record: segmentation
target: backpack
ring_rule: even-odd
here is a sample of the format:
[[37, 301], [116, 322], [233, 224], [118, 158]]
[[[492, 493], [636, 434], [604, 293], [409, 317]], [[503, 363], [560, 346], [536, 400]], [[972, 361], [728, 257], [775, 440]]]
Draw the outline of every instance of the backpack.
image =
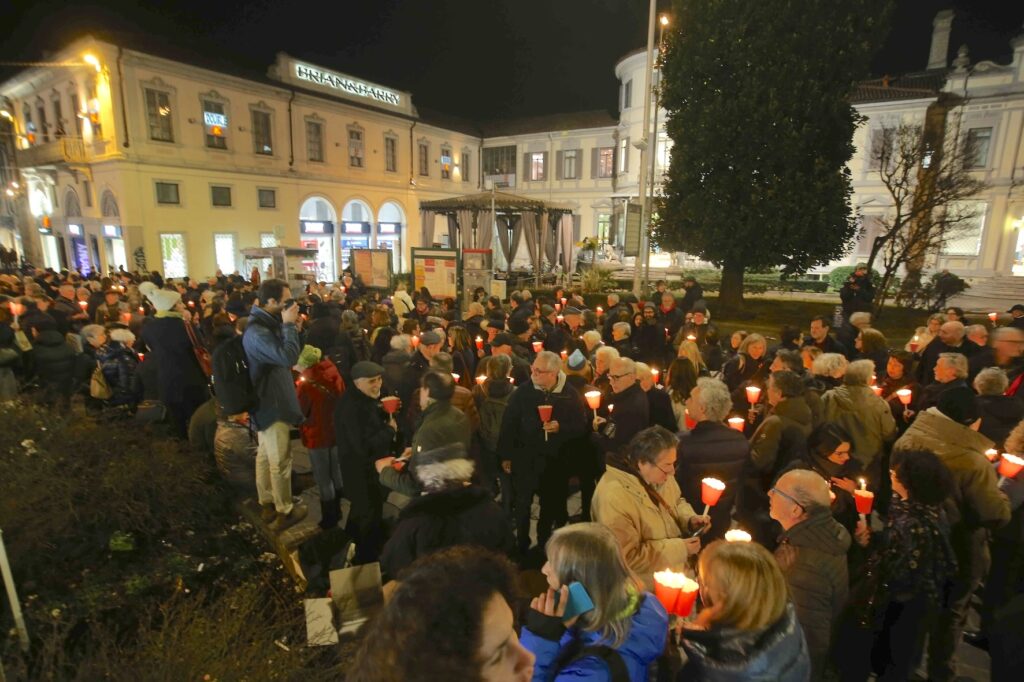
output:
[[211, 385], [218, 405], [227, 415], [233, 415], [254, 410], [258, 402], [256, 387], [250, 376], [248, 359], [243, 345], [242, 336], [236, 335], [217, 346], [212, 355], [212, 374]]
[[504, 413], [507, 407], [510, 394], [501, 398], [487, 397], [479, 409], [480, 425], [480, 434], [485, 448], [490, 452], [495, 452], [497, 449]]

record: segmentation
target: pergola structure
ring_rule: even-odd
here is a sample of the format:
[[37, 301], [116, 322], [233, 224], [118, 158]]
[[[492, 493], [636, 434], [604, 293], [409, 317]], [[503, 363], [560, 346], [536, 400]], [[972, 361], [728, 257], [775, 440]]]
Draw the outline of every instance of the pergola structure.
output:
[[571, 208], [502, 192], [491, 191], [420, 203], [423, 234], [422, 242], [425, 246], [433, 244], [436, 215], [445, 215], [448, 221], [450, 242], [457, 249], [491, 249], [495, 233], [510, 272], [512, 263], [524, 234], [536, 275], [540, 276], [544, 259], [552, 268], [560, 263], [566, 273], [572, 272], [575, 266], [573, 255], [573, 224]]

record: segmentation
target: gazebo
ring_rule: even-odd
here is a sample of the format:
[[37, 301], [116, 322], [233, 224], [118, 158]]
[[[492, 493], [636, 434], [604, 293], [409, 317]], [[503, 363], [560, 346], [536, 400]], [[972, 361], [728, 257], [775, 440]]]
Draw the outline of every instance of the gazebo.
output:
[[[448, 221], [450, 240], [453, 247], [463, 249], [491, 249], [495, 233], [509, 270], [524, 234], [536, 276], [540, 276], [544, 259], [552, 267], [560, 263], [566, 273], [572, 272], [575, 266], [573, 255], [573, 221], [571, 208], [502, 192], [491, 191], [420, 203], [423, 245], [431, 245], [434, 239], [435, 215], [445, 215]], [[492, 228], [496, 221], [497, 229]]]

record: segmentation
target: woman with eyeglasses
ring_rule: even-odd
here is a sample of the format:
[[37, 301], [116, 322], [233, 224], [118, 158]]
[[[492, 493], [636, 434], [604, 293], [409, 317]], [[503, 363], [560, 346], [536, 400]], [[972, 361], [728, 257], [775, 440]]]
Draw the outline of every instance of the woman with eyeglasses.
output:
[[[556, 531], [546, 545], [547, 561], [541, 569], [548, 582], [547, 590], [532, 600], [521, 635], [522, 645], [535, 655], [534, 679], [553, 682], [621, 680], [644, 682], [648, 679], [648, 666], [663, 653], [668, 631], [669, 619], [664, 607], [653, 595], [647, 592], [626, 565], [615, 536], [607, 528], [595, 523], [582, 523], [564, 527]], [[568, 586], [578, 582], [594, 604], [591, 610], [565, 618], [566, 608], [575, 606]]]
[[704, 607], [693, 622], [681, 624], [681, 645], [688, 658], [677, 678], [677, 682], [730, 682], [744, 680], [772, 680], [778, 682], [805, 682], [811, 673], [808, 648], [794, 608], [790, 602], [786, 581], [776, 561], [765, 548], [755, 543], [729, 542], [719, 540], [708, 546], [697, 561], [701, 601]]
[[621, 547], [626, 563], [643, 581], [647, 589], [654, 589], [653, 572], [669, 568], [678, 571], [685, 567], [688, 557], [700, 551], [700, 538], [693, 535], [710, 522], [709, 517], [696, 514], [692, 506], [682, 496], [675, 475], [678, 441], [675, 435], [663, 427], [655, 426], [641, 431], [634, 436], [622, 452], [609, 458], [606, 471], [598, 483], [592, 503], [592, 519], [612, 530]]

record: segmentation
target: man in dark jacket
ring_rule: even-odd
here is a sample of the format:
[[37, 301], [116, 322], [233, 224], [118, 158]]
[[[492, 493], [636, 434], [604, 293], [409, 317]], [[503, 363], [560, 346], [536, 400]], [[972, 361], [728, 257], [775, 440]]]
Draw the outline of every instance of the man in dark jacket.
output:
[[676, 304], [674, 295], [670, 292], [661, 293], [660, 306], [657, 311], [658, 321], [659, 325], [663, 328], [665, 334], [664, 338], [674, 339], [685, 320], [685, 316], [683, 312]]
[[961, 322], [953, 321], [944, 323], [940, 326], [938, 335], [923, 349], [917, 371], [919, 384], [925, 386], [935, 381], [934, 369], [940, 355], [944, 353], [958, 353], [966, 357], [968, 361], [981, 350], [974, 342], [966, 338], [966, 331], [964, 326]]
[[384, 496], [374, 466], [375, 462], [390, 455], [397, 430], [397, 424], [393, 415], [386, 421], [379, 403], [380, 392], [383, 381], [383, 368], [375, 363], [364, 361], [352, 366], [352, 380], [355, 390], [347, 390], [336, 404], [334, 417], [336, 438], [345, 496], [351, 504], [345, 530], [356, 544], [354, 563], [359, 564], [369, 563], [377, 560], [384, 540], [382, 517]]
[[824, 353], [837, 353], [847, 356], [847, 349], [831, 335], [831, 323], [827, 317], [823, 316], [815, 316], [810, 323], [810, 335], [804, 339], [803, 346], [814, 346], [820, 349]]
[[643, 307], [643, 323], [632, 333], [632, 338], [636, 352], [636, 359], [655, 367], [664, 368], [668, 367], [668, 344], [666, 340], [665, 330], [658, 318], [656, 309], [653, 303], [649, 302]]
[[702, 545], [722, 538], [729, 527], [733, 508], [740, 492], [751, 449], [742, 433], [723, 424], [731, 409], [732, 403], [728, 388], [720, 380], [701, 377], [685, 403], [690, 417], [698, 423], [691, 431], [682, 433], [677, 451], [676, 478], [685, 500], [701, 500], [702, 478], [713, 477], [725, 483], [725, 489], [717, 504], [710, 510], [711, 528], [706, 534]]
[[257, 303], [251, 307], [250, 319], [243, 337], [243, 344], [249, 364], [250, 375], [258, 397], [258, 406], [249, 413], [259, 434], [256, 461], [256, 485], [263, 518], [275, 530], [281, 530], [298, 522], [305, 517], [308, 511], [304, 504], [293, 504], [291, 483], [292, 459], [290, 448], [290, 430], [303, 420], [291, 372], [302, 349], [296, 325], [299, 312], [286, 281], [270, 278], [261, 283]]
[[488, 490], [470, 483], [474, 468], [473, 462], [461, 444], [455, 443], [418, 453], [409, 467], [423, 495], [414, 498], [402, 511], [394, 532], [384, 547], [381, 557], [381, 566], [385, 579], [396, 577], [401, 570], [420, 557], [438, 550], [458, 545], [475, 545], [510, 555], [516, 549], [511, 523]]
[[608, 376], [612, 393], [607, 399], [614, 408], [610, 410], [607, 403], [603, 403], [595, 419], [596, 441], [603, 458], [606, 459], [610, 453], [619, 453], [635, 435], [650, 425], [650, 409], [647, 397], [637, 381], [636, 363], [630, 359], [621, 357], [612, 360], [609, 366]]
[[637, 382], [647, 396], [649, 411], [649, 426], [659, 425], [674, 433], [678, 428], [672, 405], [671, 398], [667, 393], [656, 385], [655, 377], [650, 366], [645, 363], [637, 362], [636, 367]]
[[699, 302], [704, 300], [703, 291], [701, 286], [693, 276], [688, 276], [683, 279], [684, 296], [679, 306], [684, 315], [692, 311]]
[[506, 355], [510, 357], [512, 361], [512, 365], [511, 376], [516, 386], [522, 386], [529, 382], [531, 374], [530, 363], [515, 353], [514, 349], [516, 342], [516, 337], [507, 332], [500, 332], [495, 336], [490, 345], [491, 355]]
[[[519, 386], [510, 397], [502, 421], [501, 433], [497, 450], [504, 469], [512, 473], [515, 489], [515, 517], [519, 550], [524, 554], [531, 547], [530, 532], [531, 510], [534, 493], [539, 491], [541, 511], [537, 526], [538, 546], [543, 547], [556, 524], [565, 523], [567, 516], [566, 504], [571, 447], [578, 447], [586, 429], [584, 406], [581, 396], [566, 380], [559, 355], [543, 350], [534, 361], [531, 370], [531, 380]], [[550, 418], [546, 423], [541, 420], [538, 406], [551, 406]]]
[[31, 352], [34, 369], [43, 393], [44, 402], [49, 406], [58, 406], [63, 410], [69, 409], [71, 396], [79, 382], [76, 379], [77, 359], [74, 350], [68, 345], [64, 336], [57, 329], [56, 322], [51, 318], [38, 318], [33, 331], [33, 348]]
[[821, 680], [826, 670], [833, 630], [848, 599], [849, 581], [846, 555], [851, 543], [851, 537], [845, 528], [831, 516], [828, 485], [822, 477], [810, 470], [793, 470], [780, 477], [770, 491], [770, 514], [783, 528], [775, 555], [785, 577], [797, 611], [797, 616], [806, 637], [812, 665], [811, 680]]

